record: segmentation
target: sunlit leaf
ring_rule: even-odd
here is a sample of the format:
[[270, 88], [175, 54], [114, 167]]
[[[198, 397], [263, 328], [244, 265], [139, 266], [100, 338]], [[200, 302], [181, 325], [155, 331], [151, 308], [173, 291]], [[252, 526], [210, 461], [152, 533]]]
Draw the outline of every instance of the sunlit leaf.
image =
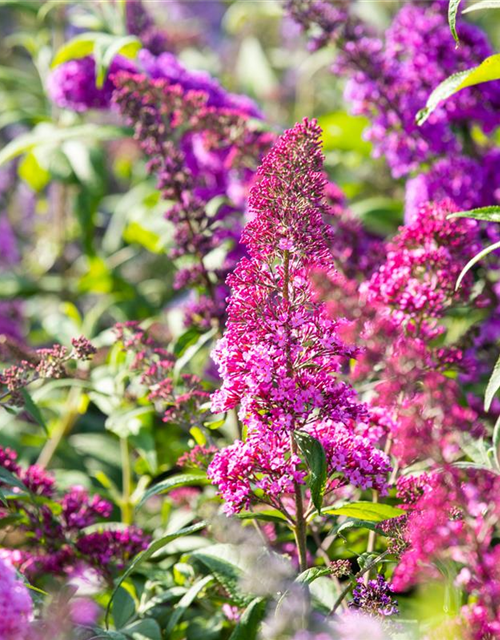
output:
[[460, 286], [465, 276], [475, 264], [476, 264], [492, 252], [500, 248], [500, 242], [498, 242], [484, 249], [468, 262], [458, 277], [455, 289], [457, 290]]
[[491, 81], [500, 79], [500, 54], [495, 54], [485, 59], [479, 66], [454, 74], [446, 79], [433, 91], [429, 97], [425, 108], [420, 111], [416, 117], [417, 122], [420, 126], [426, 121], [434, 110], [438, 107], [440, 103], [446, 100], [461, 90], [465, 88]]
[[484, 405], [485, 411], [489, 411], [494, 397], [497, 392], [500, 388], [500, 357], [496, 363], [493, 371], [488, 383], [487, 388], [485, 394], [485, 398]]
[[486, 9], [500, 9], [500, 0], [483, 0], [464, 9], [462, 12], [464, 14]]
[[461, 0], [449, 0], [448, 19], [451, 32], [456, 43], [459, 44], [459, 38], [457, 32], [456, 24], [457, 16], [458, 11]]
[[0, 152], [0, 166], [12, 160], [17, 157], [34, 149], [38, 146], [56, 144], [61, 143], [66, 140], [77, 139], [99, 141], [103, 141], [117, 139], [125, 137], [131, 137], [131, 132], [128, 128], [110, 125], [102, 125], [88, 124], [65, 128], [59, 128], [45, 123], [34, 129], [30, 132], [19, 136], [6, 145]]
[[92, 54], [94, 49], [95, 41], [99, 34], [86, 33], [77, 36], [60, 47], [53, 59], [52, 64], [53, 68], [70, 60], [82, 58]]
[[210, 480], [203, 473], [196, 474], [184, 474], [171, 477], [152, 486], [145, 492], [140, 501], [137, 508], [139, 508], [150, 498], [157, 495], [162, 495], [176, 488], [190, 486], [201, 486], [210, 484]]
[[345, 505], [339, 508], [324, 508], [324, 514], [333, 515], [342, 515], [361, 520], [379, 522], [398, 517], [406, 513], [404, 510], [386, 504], [367, 502], [358, 502]]
[[447, 218], [468, 218], [482, 221], [493, 222], [500, 222], [500, 206], [490, 206], [488, 207], [479, 208], [450, 214]]
[[304, 455], [306, 463], [309, 469], [308, 485], [310, 489], [313, 503], [319, 514], [321, 510], [327, 478], [327, 464], [325, 452], [320, 442], [305, 432], [296, 431], [294, 436], [302, 454]]

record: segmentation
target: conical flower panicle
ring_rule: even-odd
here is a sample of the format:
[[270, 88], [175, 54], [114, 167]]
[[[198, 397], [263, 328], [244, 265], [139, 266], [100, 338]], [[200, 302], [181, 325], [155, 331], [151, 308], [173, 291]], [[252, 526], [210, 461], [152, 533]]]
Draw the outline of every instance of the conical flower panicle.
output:
[[299, 456], [291, 448], [291, 434], [300, 430], [318, 437], [325, 451], [330, 472], [343, 474], [343, 480], [328, 485], [331, 491], [348, 482], [363, 488], [374, 487], [384, 492], [389, 462], [383, 452], [376, 456], [369, 442], [353, 435], [353, 424], [365, 416], [365, 407], [359, 403], [352, 387], [337, 377], [342, 365], [357, 352], [344, 345], [337, 335], [339, 321], [330, 319], [323, 303], [317, 301], [312, 290], [311, 277], [313, 271], [333, 271], [333, 260], [328, 248], [328, 228], [323, 220], [324, 204], [323, 156], [320, 147], [321, 131], [315, 122], [304, 120], [282, 136], [264, 160], [257, 174], [258, 180], [250, 194], [250, 210], [254, 217], [245, 228], [242, 238], [251, 255], [242, 259], [228, 281], [231, 290], [226, 331], [213, 354], [223, 381], [222, 386], [212, 397], [212, 410], [220, 413], [239, 406], [239, 415], [246, 428], [247, 437], [216, 454], [209, 468], [209, 475], [226, 501], [225, 512], [233, 513], [248, 505], [254, 497], [253, 489], [263, 489], [263, 501], [279, 509], [282, 495], [293, 493], [306, 476]]
[[286, 249], [299, 259], [302, 267], [334, 265], [328, 246], [328, 229], [322, 218], [324, 203], [323, 199], [325, 184], [323, 169], [324, 157], [321, 148], [321, 130], [315, 121], [304, 120], [282, 136], [264, 159], [256, 174], [258, 181], [250, 191], [249, 208], [254, 217], [246, 226], [241, 239], [247, 246], [251, 256], [263, 260], [277, 259]]

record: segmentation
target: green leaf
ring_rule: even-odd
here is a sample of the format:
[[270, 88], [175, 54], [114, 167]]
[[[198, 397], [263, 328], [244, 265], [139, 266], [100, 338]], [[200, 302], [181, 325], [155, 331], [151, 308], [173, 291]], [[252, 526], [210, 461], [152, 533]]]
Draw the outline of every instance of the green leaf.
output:
[[117, 139], [127, 137], [131, 137], [131, 131], [129, 128], [110, 125], [104, 125], [88, 124], [64, 128], [61, 128], [45, 123], [40, 125], [28, 133], [18, 136], [3, 148], [0, 152], [0, 166], [27, 152], [31, 151], [37, 147], [43, 145], [56, 145], [66, 140], [79, 139], [98, 141], [103, 141]]
[[20, 480], [8, 470], [1, 466], [0, 467], [0, 481], [4, 484], [10, 486], [15, 487], [21, 491], [21, 493], [25, 495], [29, 493], [28, 489], [21, 480]]
[[488, 206], [488, 207], [473, 209], [469, 211], [464, 211], [451, 214], [447, 217], [450, 219], [455, 218], [467, 218], [490, 222], [500, 222], [500, 206]]
[[136, 436], [144, 429], [152, 424], [154, 413], [151, 407], [147, 406], [145, 407], [137, 407], [133, 409], [120, 409], [110, 414], [105, 422], [105, 428], [109, 431], [120, 437], [125, 437]]
[[181, 335], [177, 340], [174, 346], [174, 355], [178, 358], [185, 353], [186, 350], [192, 345], [196, 344], [202, 334], [197, 328], [193, 326]]
[[18, 175], [33, 191], [40, 192], [46, 187], [50, 180], [50, 173], [43, 167], [42, 167], [34, 153], [27, 153], [19, 164], [18, 169]]
[[241, 512], [236, 516], [240, 519], [245, 520], [258, 520], [281, 523], [288, 522], [286, 518], [281, 512], [276, 509], [269, 509], [267, 510], [258, 511], [252, 512]]
[[230, 637], [229, 640], [256, 640], [260, 629], [260, 624], [264, 616], [266, 609], [266, 601], [262, 598], [255, 598], [249, 605], [243, 613], [240, 620]]
[[201, 334], [195, 342], [191, 344], [183, 351], [181, 356], [178, 356], [178, 359], [174, 367], [174, 373], [177, 377], [183, 369], [205, 344], [213, 338], [217, 333], [217, 328], [214, 327], [206, 333]]
[[118, 38], [113, 38], [110, 42], [109, 37], [96, 40], [94, 52], [96, 61], [96, 85], [98, 88], [102, 87], [106, 79], [108, 70], [115, 57], [119, 54], [129, 58], [135, 58], [142, 46], [141, 41], [135, 36], [129, 35]]
[[117, 629], [122, 629], [135, 614], [136, 608], [134, 599], [127, 590], [120, 586], [116, 591], [113, 601], [112, 611], [114, 624]]
[[164, 494], [176, 488], [188, 486], [201, 486], [210, 484], [210, 480], [204, 475], [200, 473], [196, 474], [183, 474], [171, 477], [152, 486], [144, 493], [137, 507], [138, 509], [152, 496]]
[[33, 400], [31, 396], [25, 388], [21, 389], [21, 394], [23, 398], [25, 406], [24, 407], [28, 414], [35, 420], [38, 425], [42, 427], [46, 434], [48, 435], [48, 429], [44, 418], [40, 410]]
[[461, 0], [449, 0], [448, 16], [449, 24], [451, 32], [456, 43], [459, 44], [459, 38], [457, 33], [456, 24], [457, 14], [458, 10]]
[[498, 466], [500, 462], [500, 415], [496, 422], [493, 433], [492, 440], [494, 457], [497, 465]]
[[488, 383], [485, 395], [484, 408], [487, 413], [491, 406], [494, 397], [497, 392], [500, 388], [500, 357], [496, 363], [493, 371]]
[[461, 13], [465, 14], [485, 9], [500, 9], [500, 0], [484, 0], [479, 2], [464, 9]]
[[51, 65], [53, 68], [70, 60], [83, 58], [93, 53], [96, 39], [99, 35], [86, 33], [77, 36], [60, 47], [55, 55]]
[[364, 552], [357, 557], [357, 561], [360, 569], [364, 569], [373, 564], [376, 559], [377, 559], [379, 554], [372, 552]]
[[339, 535], [343, 537], [342, 533], [347, 530], [356, 529], [366, 529], [377, 533], [384, 536], [387, 535], [377, 526], [376, 522], [367, 520], [361, 520], [356, 518], [348, 519], [348, 520], [337, 525], [333, 530], [334, 533]]
[[114, 589], [107, 607], [106, 614], [106, 622], [108, 618], [110, 608], [120, 586], [140, 565], [152, 557], [158, 551], [171, 542], [181, 537], [190, 535], [204, 529], [208, 525], [203, 521], [191, 526], [183, 528], [175, 532], [152, 542], [149, 547], [138, 555], [119, 579]]
[[498, 242], [484, 249], [480, 252], [473, 258], [469, 261], [460, 274], [458, 278], [456, 283], [455, 290], [459, 288], [462, 281], [465, 276], [471, 268], [490, 253], [500, 248], [500, 242]]
[[320, 442], [309, 434], [297, 430], [294, 435], [296, 441], [305, 459], [310, 472], [308, 480], [308, 485], [310, 489], [312, 501], [320, 515], [327, 478], [327, 464], [325, 452]]
[[336, 582], [329, 577], [321, 576], [312, 582], [309, 586], [309, 590], [311, 594], [311, 600], [312, 608], [327, 617], [330, 614], [339, 594], [339, 590]]
[[306, 570], [300, 574], [295, 580], [296, 583], [305, 585], [309, 585], [317, 579], [323, 576], [327, 576], [331, 574], [330, 569], [325, 567], [313, 567]]
[[148, 618], [133, 622], [122, 629], [123, 633], [132, 638], [139, 640], [139, 638], [142, 640], [162, 640], [162, 633], [159, 624], [153, 618]]
[[363, 133], [369, 125], [369, 120], [361, 116], [354, 116], [342, 111], [335, 111], [322, 116], [318, 119], [318, 123], [323, 131], [323, 145], [325, 152], [330, 151], [353, 151], [369, 157], [372, 145], [363, 139]]
[[176, 606], [172, 615], [170, 618], [165, 631], [166, 637], [170, 637], [171, 633], [175, 628], [188, 608], [189, 608], [200, 592], [214, 580], [213, 576], [208, 575], [194, 584], [182, 598]]
[[324, 509], [324, 514], [335, 515], [343, 515], [360, 520], [379, 522], [398, 517], [407, 513], [403, 510], [389, 505], [379, 503], [365, 502], [360, 502], [347, 504], [339, 508], [328, 508]]
[[[239, 606], [248, 606], [255, 596], [243, 593], [240, 585], [245, 575], [255, 570], [253, 563], [255, 556], [249, 557], [238, 545], [226, 544], [217, 544], [194, 551], [191, 555], [190, 558], [204, 566], [208, 571], [218, 581], [231, 597], [235, 604]], [[262, 554], [268, 554], [267, 550], [262, 547]]]
[[429, 97], [425, 108], [420, 111], [416, 116], [416, 120], [419, 125], [423, 124], [442, 101], [444, 101], [462, 89], [498, 79], [500, 78], [500, 54], [495, 54], [485, 59], [479, 66], [454, 74], [446, 79], [433, 91]]

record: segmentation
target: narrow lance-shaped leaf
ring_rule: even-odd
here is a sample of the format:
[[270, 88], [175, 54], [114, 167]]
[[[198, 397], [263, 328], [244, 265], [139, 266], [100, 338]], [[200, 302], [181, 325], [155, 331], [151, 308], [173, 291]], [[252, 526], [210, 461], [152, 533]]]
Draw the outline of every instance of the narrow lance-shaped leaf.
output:
[[0, 481], [4, 484], [18, 489], [24, 494], [29, 493], [29, 490], [22, 481], [17, 478], [16, 476], [6, 469], [0, 465]]
[[470, 269], [476, 264], [490, 253], [500, 248], [500, 242], [498, 242], [484, 249], [480, 252], [473, 258], [469, 261], [460, 274], [457, 280], [456, 286], [456, 290], [459, 288], [463, 279]]
[[498, 467], [500, 463], [500, 415], [497, 420], [494, 428], [492, 441], [493, 445], [494, 457]]
[[48, 434], [48, 430], [47, 425], [43, 416], [40, 410], [33, 400], [31, 396], [25, 388], [21, 390], [21, 394], [23, 398], [25, 405], [25, 409], [30, 416], [42, 427], [46, 434]]
[[111, 605], [121, 585], [141, 564], [149, 559], [158, 551], [177, 538], [193, 534], [203, 529], [208, 525], [203, 521], [191, 526], [183, 528], [175, 532], [152, 542], [148, 548], [136, 556], [136, 557], [118, 581], [114, 589], [107, 607], [105, 620], [107, 622]]
[[110, 39], [106, 38], [96, 40], [94, 52], [96, 63], [96, 85], [99, 89], [103, 86], [107, 76], [108, 70], [115, 57], [119, 54], [129, 58], [135, 58], [142, 45], [140, 41], [137, 37], [128, 35], [123, 37]]
[[171, 637], [170, 635], [176, 626], [180, 621], [183, 615], [193, 602], [201, 591], [212, 582], [214, 581], [214, 576], [209, 575], [195, 583], [182, 598], [177, 605], [167, 625], [165, 632], [167, 637]]
[[458, 212], [449, 215], [448, 218], [468, 218], [483, 221], [498, 223], [500, 222], [500, 206], [487, 206], [489, 207], [478, 208], [467, 211]]
[[86, 33], [77, 36], [69, 41], [59, 48], [51, 64], [52, 68], [57, 66], [70, 60], [82, 58], [92, 54], [96, 39], [100, 34]]
[[456, 24], [458, 10], [461, 0], [450, 0], [449, 4], [448, 13], [448, 17], [450, 29], [454, 39], [457, 44], [459, 44], [459, 39], [457, 31]]
[[239, 622], [231, 635], [229, 640], [255, 640], [258, 634], [261, 622], [264, 616], [266, 608], [266, 601], [262, 598], [255, 598], [249, 605], [243, 613]]
[[378, 522], [398, 517], [406, 513], [404, 510], [386, 504], [366, 502], [358, 502], [345, 505], [339, 508], [328, 508], [324, 510], [324, 514], [335, 515], [343, 515], [361, 520]]
[[500, 388], [500, 357], [496, 363], [493, 371], [488, 383], [487, 388], [485, 394], [485, 398], [484, 405], [485, 411], [489, 411], [494, 397], [497, 392]]
[[44, 123], [30, 132], [19, 136], [6, 145], [0, 152], [0, 166], [10, 161], [23, 154], [43, 145], [56, 145], [66, 140], [81, 139], [88, 141], [102, 141], [122, 138], [131, 136], [131, 132], [129, 128], [110, 125], [102, 125], [88, 124], [64, 128], [57, 127]]
[[310, 472], [308, 483], [311, 493], [311, 497], [314, 505], [320, 514], [327, 478], [327, 464], [325, 452], [320, 442], [309, 434], [298, 431], [293, 435], [304, 457]]
[[434, 110], [438, 107], [440, 103], [448, 99], [462, 89], [498, 79], [500, 78], [500, 54], [495, 54], [485, 59], [479, 66], [453, 74], [436, 87], [429, 97], [425, 108], [418, 112], [416, 118], [417, 124], [422, 125], [426, 121]]
[[462, 12], [464, 14], [486, 9], [500, 9], [500, 0], [484, 0], [479, 2], [464, 9]]
[[188, 486], [197, 486], [210, 484], [210, 480], [203, 474], [196, 474], [183, 474], [169, 478], [150, 487], [143, 495], [137, 507], [140, 508], [147, 500], [153, 496], [166, 493], [173, 489]]

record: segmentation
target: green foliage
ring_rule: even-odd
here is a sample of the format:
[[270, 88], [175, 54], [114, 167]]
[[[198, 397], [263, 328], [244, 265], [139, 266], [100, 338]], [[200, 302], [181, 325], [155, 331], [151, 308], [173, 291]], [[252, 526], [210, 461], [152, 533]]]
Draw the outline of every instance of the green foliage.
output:
[[308, 434], [298, 431], [293, 434], [302, 454], [304, 455], [309, 471], [308, 485], [311, 491], [311, 497], [314, 505], [320, 514], [327, 480], [327, 464], [325, 452], [320, 442], [316, 439]]
[[448, 16], [450, 28], [452, 34], [458, 46], [459, 43], [459, 37], [457, 32], [456, 23], [458, 10], [462, 0], [449, 0], [449, 7]]
[[193, 473], [191, 474], [183, 474], [169, 478], [154, 485], [147, 490], [141, 498], [137, 508], [139, 508], [149, 499], [154, 496], [165, 494], [174, 489], [189, 486], [202, 486], [210, 483], [206, 475], [199, 473]]
[[248, 606], [243, 613], [241, 618], [230, 637], [230, 640], [256, 640], [258, 636], [260, 625], [265, 613], [266, 607], [266, 602], [264, 598], [255, 598]]
[[416, 120], [419, 125], [424, 124], [433, 111], [443, 102], [464, 88], [475, 86], [487, 82], [500, 79], [500, 54], [495, 54], [485, 59], [479, 66], [454, 74], [446, 79], [432, 92], [427, 101], [426, 107], [417, 114]]
[[485, 411], [489, 411], [490, 408], [495, 395], [500, 388], [500, 357], [495, 366], [491, 376], [488, 383], [485, 394], [485, 400], [484, 405]]
[[347, 516], [351, 518], [356, 518], [362, 521], [370, 521], [379, 522], [404, 515], [405, 511], [387, 504], [380, 503], [360, 502], [354, 502], [343, 506], [339, 508], [327, 508], [322, 512], [326, 515], [340, 515]]
[[486, 9], [500, 9], [500, 0], [483, 0], [465, 8], [462, 13], [464, 14]]
[[457, 280], [456, 289], [459, 288], [465, 276], [470, 270], [474, 266], [484, 258], [491, 253], [496, 250], [500, 248], [500, 241], [487, 247], [481, 251], [468, 262], [461, 272]]

